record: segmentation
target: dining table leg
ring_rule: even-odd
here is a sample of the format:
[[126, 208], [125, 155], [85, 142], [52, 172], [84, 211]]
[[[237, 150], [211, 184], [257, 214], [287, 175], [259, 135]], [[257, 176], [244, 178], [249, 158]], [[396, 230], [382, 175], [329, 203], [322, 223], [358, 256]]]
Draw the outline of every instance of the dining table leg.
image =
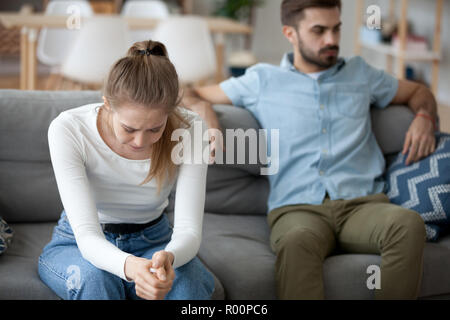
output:
[[20, 42], [20, 89], [22, 90], [26, 90], [27, 88], [27, 82], [28, 76], [27, 72], [28, 68], [27, 69], [28, 59], [28, 28], [26, 27], [22, 27], [21, 29]]
[[225, 78], [224, 74], [225, 56], [225, 35], [222, 33], [216, 33], [215, 38], [216, 63], [217, 63], [216, 75], [215, 79], [216, 83], [218, 83], [222, 82]]
[[37, 67], [37, 61], [36, 52], [37, 40], [38, 30], [34, 28], [30, 28], [28, 35], [28, 43], [27, 47], [28, 55], [28, 61], [27, 65], [28, 69], [28, 74], [27, 89], [30, 90], [36, 90]]

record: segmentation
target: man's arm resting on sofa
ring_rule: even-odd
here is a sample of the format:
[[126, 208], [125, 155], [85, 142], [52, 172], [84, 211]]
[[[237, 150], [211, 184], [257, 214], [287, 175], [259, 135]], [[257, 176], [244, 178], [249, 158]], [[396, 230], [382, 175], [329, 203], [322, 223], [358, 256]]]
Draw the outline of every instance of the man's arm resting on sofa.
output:
[[190, 88], [185, 91], [185, 97], [192, 99], [196, 99], [208, 102], [212, 104], [232, 104], [231, 100], [228, 97], [219, 85], [209, 85], [211, 86], [198, 87]]
[[435, 150], [435, 138], [434, 134], [437, 116], [437, 104], [433, 94], [427, 87], [421, 84], [405, 80], [399, 80], [399, 87], [396, 95], [390, 104], [401, 104], [406, 105], [417, 115], [412, 123], [406, 135], [405, 141], [403, 149], [403, 154], [409, 153], [406, 163], [408, 165], [432, 154]]
[[201, 116], [206, 122], [209, 128], [214, 128], [219, 129], [218, 120], [212, 107], [213, 104], [227, 104], [231, 105], [232, 103], [225, 93], [219, 85], [211, 85], [211, 86], [188, 88], [185, 89], [183, 93], [183, 98], [182, 102], [185, 107], [195, 112]]
[[[213, 104], [226, 104], [230, 105], [233, 104], [219, 85], [211, 85], [211, 86], [188, 88], [184, 89], [182, 102], [183, 106], [195, 112], [204, 119], [209, 129], [214, 129], [221, 130], [220, 124], [217, 116], [213, 108]], [[214, 150], [218, 147], [212, 134], [210, 139], [211, 147], [211, 152], [213, 156], [215, 154]], [[218, 148], [224, 149], [223, 144]]]

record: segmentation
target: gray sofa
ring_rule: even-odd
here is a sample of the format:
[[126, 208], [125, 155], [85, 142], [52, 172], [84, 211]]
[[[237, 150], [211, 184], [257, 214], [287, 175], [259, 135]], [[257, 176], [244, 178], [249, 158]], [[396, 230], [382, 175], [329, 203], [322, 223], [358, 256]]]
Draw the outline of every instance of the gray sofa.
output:
[[[0, 256], [0, 299], [59, 299], [56, 295], [41, 282], [37, 273], [37, 259], [43, 247], [49, 240], [62, 209], [49, 157], [47, 138], [48, 125], [61, 111], [88, 103], [99, 102], [101, 97], [100, 92], [52, 92], [0, 90], [0, 214], [16, 232], [13, 241], [7, 252]], [[260, 165], [211, 165], [209, 169], [202, 244], [199, 253], [200, 258], [216, 277], [215, 299], [276, 299], [274, 272], [275, 256], [269, 247], [269, 229], [266, 222], [266, 203], [269, 187], [266, 177], [259, 175]], [[326, 299], [373, 299], [373, 292], [366, 288], [367, 266], [381, 263], [378, 255], [350, 254], [336, 252], [326, 260], [324, 270]], [[437, 243], [427, 243], [425, 248], [423, 281], [420, 297], [424, 299], [450, 298], [450, 237], [446, 236]], [[386, 155], [393, 154], [401, 149], [405, 132], [413, 117], [410, 111], [403, 107], [390, 107], [385, 111], [373, 110], [373, 127], [380, 145]], [[215, 106], [223, 128], [258, 128], [258, 124], [248, 112], [242, 109], [228, 106]], [[166, 213], [171, 217], [174, 193]]]

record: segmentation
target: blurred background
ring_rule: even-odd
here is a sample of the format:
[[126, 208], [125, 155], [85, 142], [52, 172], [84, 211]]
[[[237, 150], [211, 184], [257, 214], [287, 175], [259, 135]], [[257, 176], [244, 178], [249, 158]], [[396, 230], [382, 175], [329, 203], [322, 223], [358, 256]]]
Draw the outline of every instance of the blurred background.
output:
[[[247, 67], [260, 62], [279, 64], [284, 53], [292, 49], [281, 33], [280, 12], [281, 0], [167, 0], [163, 1], [121, 0], [64, 1], [60, 0], [1, 0], [0, 5], [0, 88], [11, 88], [33, 90], [80, 90], [100, 88], [102, 79], [110, 64], [123, 54], [132, 42], [150, 38], [164, 41], [185, 85], [196, 84], [216, 83], [229, 77], [241, 75]], [[371, 64], [399, 77], [421, 82], [430, 87], [437, 97], [443, 130], [450, 132], [450, 4], [444, 0], [343, 0], [341, 56], [361, 55]], [[381, 29], [369, 29], [366, 22], [377, 12], [366, 12], [370, 5], [376, 5], [380, 12]]]

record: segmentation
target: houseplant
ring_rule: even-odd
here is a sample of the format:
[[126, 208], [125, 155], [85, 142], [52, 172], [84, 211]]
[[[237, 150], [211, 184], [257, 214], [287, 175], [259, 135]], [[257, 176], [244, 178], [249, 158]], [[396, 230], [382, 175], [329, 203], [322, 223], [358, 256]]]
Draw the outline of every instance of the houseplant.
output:
[[[252, 27], [254, 27], [255, 19], [255, 8], [264, 4], [265, 0], [218, 0], [216, 6], [217, 8], [213, 15], [221, 16], [240, 21], [246, 23]], [[256, 58], [252, 52], [251, 54], [252, 38], [251, 34], [245, 37], [245, 50], [236, 52], [231, 55], [229, 63], [231, 63], [230, 70], [231, 75], [236, 76], [242, 75], [247, 67], [256, 62]]]
[[253, 21], [254, 13], [254, 8], [263, 4], [265, 0], [218, 0], [217, 3], [217, 8], [214, 15], [220, 16], [224, 16], [232, 19], [239, 20], [245, 20], [251, 25]]

